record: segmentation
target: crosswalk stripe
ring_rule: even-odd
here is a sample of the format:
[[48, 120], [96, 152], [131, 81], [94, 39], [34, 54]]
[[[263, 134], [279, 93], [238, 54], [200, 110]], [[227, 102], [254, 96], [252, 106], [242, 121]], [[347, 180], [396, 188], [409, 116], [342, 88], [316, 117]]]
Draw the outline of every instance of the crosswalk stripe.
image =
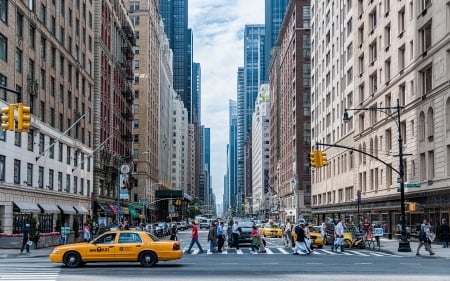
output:
[[358, 255], [363, 256], [369, 256], [369, 255], [361, 253], [361, 252], [354, 251], [352, 250], [348, 250], [348, 252]]
[[274, 252], [269, 248], [265, 248], [267, 254], [274, 254]]
[[243, 253], [241, 249], [237, 249], [236, 252], [237, 254], [242, 255]]
[[372, 252], [371, 251], [370, 255], [377, 256], [385, 256], [383, 255], [378, 253]]
[[[288, 252], [283, 248], [276, 248], [283, 254], [291, 254]], [[266, 252], [267, 250], [269, 248], [266, 248]]]

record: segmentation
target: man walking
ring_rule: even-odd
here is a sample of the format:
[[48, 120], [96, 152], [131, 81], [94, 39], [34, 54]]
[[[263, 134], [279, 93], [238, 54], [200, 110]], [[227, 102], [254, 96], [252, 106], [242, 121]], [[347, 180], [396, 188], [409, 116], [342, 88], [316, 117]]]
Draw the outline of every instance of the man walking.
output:
[[203, 250], [198, 240], [198, 230], [197, 223], [198, 222], [194, 221], [192, 227], [192, 236], [189, 248], [188, 249], [186, 252], [189, 254], [191, 253], [191, 250], [194, 244], [195, 243], [198, 247], [200, 251], [199, 252], [199, 253], [203, 253]]
[[285, 229], [284, 227], [285, 241], [286, 247], [290, 247], [293, 245], [292, 236], [292, 232], [291, 234], [292, 228], [289, 218], [287, 218], [286, 220]]
[[26, 223], [23, 228], [22, 232], [23, 234], [23, 238], [22, 245], [20, 253], [22, 254], [24, 250], [24, 248], [26, 248], [26, 252], [29, 253], [30, 253], [30, 247], [28, 243], [28, 242], [30, 238], [30, 224]]
[[295, 244], [294, 251], [293, 255], [299, 255], [298, 251], [300, 251], [310, 254], [311, 252], [309, 249], [309, 248], [306, 243], [305, 238], [304, 224], [299, 224], [301, 225], [297, 225], [294, 230], [296, 234], [296, 240]]
[[239, 243], [240, 229], [238, 223], [238, 221], [236, 220], [232, 227], [232, 231], [233, 241], [232, 247], [236, 248], [238, 251], [239, 247]]
[[419, 251], [424, 245], [425, 247], [425, 249], [430, 253], [428, 254], [433, 255], [436, 254], [432, 251], [431, 246], [431, 242], [429, 239], [429, 237], [431, 233], [431, 225], [426, 221], [428, 220], [424, 219], [423, 222], [420, 227], [419, 242], [419, 244], [416, 252], [416, 256], [419, 256]]
[[333, 252], [335, 248], [336, 250], [340, 247], [341, 252], [344, 252], [344, 228], [343, 224], [344, 222], [344, 218], [341, 218], [341, 219], [337, 225], [335, 227], [335, 240], [336, 240], [332, 248], [332, 250]]
[[213, 253], [215, 252], [215, 248], [217, 239], [217, 234], [216, 223], [214, 222], [210, 224], [210, 229], [208, 235], [208, 240], [210, 244], [210, 252]]
[[223, 227], [224, 227], [224, 223], [225, 222], [221, 221], [217, 228], [217, 232], [218, 246], [218, 253], [221, 253], [224, 244], [225, 238]]

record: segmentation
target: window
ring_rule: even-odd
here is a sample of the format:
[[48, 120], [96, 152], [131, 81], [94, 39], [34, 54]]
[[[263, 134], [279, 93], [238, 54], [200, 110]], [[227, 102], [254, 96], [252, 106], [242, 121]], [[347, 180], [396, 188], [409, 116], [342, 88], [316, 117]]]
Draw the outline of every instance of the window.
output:
[[29, 45], [31, 49], [35, 49], [36, 39], [35, 41], [36, 34], [36, 30], [34, 26], [30, 24], [29, 27]]
[[349, 61], [353, 56], [353, 46], [351, 42], [347, 47], [347, 61]]
[[48, 178], [49, 176], [48, 181], [48, 188], [51, 190], [55, 189], [54, 188], [54, 170], [50, 169], [49, 169]]
[[34, 151], [34, 133], [31, 129], [30, 131], [27, 135], [27, 147], [28, 151]]
[[364, 24], [362, 24], [358, 29], [358, 41], [360, 45], [360, 47], [361, 47], [364, 41]]
[[369, 14], [370, 22], [370, 27], [371, 33], [373, 32], [377, 25], [377, 13], [375, 8], [373, 12]]
[[8, 42], [7, 38], [0, 33], [0, 59], [4, 61], [7, 61], [7, 50]]
[[398, 50], [398, 61], [399, 59], [398, 65], [400, 71], [403, 71], [405, 67], [405, 47], [403, 44]]
[[56, 19], [53, 15], [51, 18], [50, 27], [50, 33], [55, 36], [56, 34]]
[[71, 162], [71, 147], [67, 146], [66, 151], [67, 151], [66, 154], [66, 164], [69, 164], [70, 166]]
[[22, 51], [20, 49], [16, 49], [16, 54], [15, 67], [17, 72], [22, 73], [22, 65], [23, 61], [22, 60]]
[[39, 166], [38, 183], [38, 187], [40, 188], [44, 188], [44, 167], [40, 166]]
[[385, 61], [385, 80], [387, 84], [390, 81], [391, 77], [391, 62], [390, 57], [389, 59]]
[[431, 91], [432, 89], [432, 65], [430, 65], [424, 69], [421, 72], [420, 70], [420, 75], [422, 86], [422, 94], [425, 94]]
[[70, 193], [71, 185], [71, 181], [70, 176], [68, 173], [66, 176], [66, 185], [65, 192]]
[[21, 174], [20, 176], [21, 170], [21, 161], [17, 159], [14, 159], [14, 184], [20, 184]]
[[[0, 74], [0, 86], [7, 87], [7, 78], [4, 76]], [[2, 89], [0, 89], [0, 99], [5, 100], [6, 102], [7, 98], [6, 90]], [[0, 131], [2, 131], [1, 129]], [[6, 132], [5, 130], [4, 132]]]
[[403, 6], [402, 8], [398, 13], [398, 31], [399, 35], [397, 35], [401, 38], [405, 29], [405, 9]]
[[371, 43], [369, 47], [370, 49], [370, 60], [372, 66], [375, 61], [376, 61], [377, 57], [377, 41], [375, 40], [372, 44]]
[[351, 17], [347, 23], [347, 36], [350, 36], [352, 33], [352, 19]]
[[21, 133], [16, 131], [14, 134], [15, 136], [15, 145], [19, 147], [21, 147]]
[[130, 1], [129, 8], [130, 12], [132, 12], [136, 11], [140, 9], [139, 2], [140, 1]]
[[427, 137], [430, 142], [434, 140], [434, 113], [433, 108], [430, 107], [427, 112], [427, 122], [426, 126], [427, 130]]
[[42, 4], [41, 3], [40, 14], [40, 20], [45, 26], [46, 22], [46, 6]]
[[132, 16], [131, 19], [134, 26], [138, 26], [140, 23], [140, 17], [138, 16]]
[[424, 141], [425, 139], [425, 116], [424, 112], [420, 112], [419, 116], [418, 131], [419, 137], [419, 141]]
[[23, 24], [24, 16], [22, 14], [18, 13], [17, 12], [16, 19], [16, 34], [21, 38], [23, 38]]
[[63, 176], [62, 172], [58, 172], [58, 180], [57, 178], [58, 191], [62, 191], [62, 180]]
[[0, 19], [2, 22], [7, 23], [8, 17], [8, 0], [0, 0]]
[[388, 51], [391, 44], [391, 27], [389, 23], [385, 28], [384, 31], [384, 38], [385, 50]]
[[420, 37], [422, 52], [426, 52], [431, 46], [432, 42], [432, 24], [433, 23], [429, 22], [419, 31], [420, 35]]
[[0, 181], [5, 181], [5, 156], [1, 155], [0, 156]]

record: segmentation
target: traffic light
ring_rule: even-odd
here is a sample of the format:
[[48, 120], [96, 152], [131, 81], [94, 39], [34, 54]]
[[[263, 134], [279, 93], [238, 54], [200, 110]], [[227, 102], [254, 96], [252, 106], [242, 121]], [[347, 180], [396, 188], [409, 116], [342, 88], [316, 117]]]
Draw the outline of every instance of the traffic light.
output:
[[2, 122], [2, 129], [4, 130], [15, 131], [14, 110], [15, 105], [13, 104], [11, 104], [7, 107], [1, 108], [1, 112], [2, 114], [1, 118]]
[[319, 151], [311, 151], [310, 154], [310, 166], [313, 167], [320, 167]]
[[26, 132], [30, 129], [31, 125], [30, 107], [25, 106], [24, 107], [22, 103], [19, 103], [18, 106], [18, 131], [21, 132]]
[[326, 152], [322, 151], [319, 151], [319, 159], [320, 159], [319, 161], [320, 167], [327, 166], [328, 164]]

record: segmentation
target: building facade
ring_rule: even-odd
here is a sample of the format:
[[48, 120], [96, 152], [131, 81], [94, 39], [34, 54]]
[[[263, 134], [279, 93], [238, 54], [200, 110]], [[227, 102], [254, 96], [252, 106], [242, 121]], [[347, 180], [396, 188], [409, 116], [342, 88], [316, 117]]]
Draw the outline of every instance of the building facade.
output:
[[269, 84], [261, 84], [259, 92], [256, 102], [252, 120], [252, 195], [249, 201], [250, 205], [250, 212], [260, 218], [268, 218], [268, 212], [269, 200], [268, 191], [269, 193], [268, 185], [270, 145], [269, 143], [270, 137], [270, 128], [269, 123], [270, 119], [269, 108]]
[[308, 164], [308, 158], [311, 142], [311, 112], [310, 108], [311, 98], [310, 24], [311, 18], [309, 1], [290, 1], [285, 16], [278, 39], [278, 47], [274, 53], [269, 71], [270, 113], [270, 164], [269, 168], [271, 200], [271, 211], [270, 216], [283, 222], [287, 217], [294, 221], [301, 217], [307, 219], [311, 218], [311, 189], [310, 168]]
[[[444, 1], [376, 1], [368, 2], [358, 1], [356, 5], [343, 6], [341, 10], [347, 14], [345, 35], [350, 34], [352, 43], [342, 48], [354, 54], [354, 68], [346, 71], [344, 81], [354, 80], [345, 101], [335, 111], [340, 113], [335, 117], [340, 119], [346, 109], [355, 109], [347, 112], [350, 122], [343, 124], [338, 120], [333, 130], [341, 132], [341, 138], [351, 137], [350, 145], [359, 151], [351, 153], [346, 152], [347, 157], [336, 158], [332, 154], [326, 173], [337, 175], [343, 171], [353, 173], [352, 182], [343, 185], [332, 183], [335, 187], [329, 190], [337, 195], [336, 201], [323, 200], [323, 187], [329, 180], [318, 176], [318, 193], [313, 195], [313, 201], [320, 215], [329, 216], [345, 216], [357, 224], [363, 217], [384, 224], [386, 232], [393, 233], [398, 232], [402, 204], [399, 191], [399, 181], [405, 182], [406, 225], [415, 225], [425, 218], [437, 226], [443, 217], [448, 219], [449, 214], [448, 203], [449, 153], [447, 137], [450, 83], [448, 71], [450, 67], [449, 39], [450, 5]], [[321, 3], [313, 7], [318, 15], [326, 15], [333, 9]], [[318, 34], [327, 34], [327, 30], [314, 30]], [[321, 49], [318, 44], [318, 53], [326, 53]], [[357, 193], [361, 193], [361, 200], [357, 200]], [[399, 175], [402, 168], [404, 172], [403, 178]], [[358, 152], [367, 152], [369, 156]], [[442, 25], [435, 22], [447, 23]]]
[[0, 85], [8, 89], [0, 89], [0, 107], [20, 103], [31, 108], [31, 126], [28, 132], [16, 132], [0, 130], [0, 232], [8, 234], [21, 233], [23, 224], [35, 222], [36, 227], [42, 234], [60, 231], [60, 226], [67, 225], [77, 231], [92, 213], [90, 200], [93, 189], [93, 168], [92, 154], [95, 150], [94, 139], [94, 106], [95, 98], [93, 86], [94, 56], [94, 28], [93, 24], [94, 6], [88, 1], [63, 2], [33, 1], [13, 1], [1, 0], [0, 8]]

